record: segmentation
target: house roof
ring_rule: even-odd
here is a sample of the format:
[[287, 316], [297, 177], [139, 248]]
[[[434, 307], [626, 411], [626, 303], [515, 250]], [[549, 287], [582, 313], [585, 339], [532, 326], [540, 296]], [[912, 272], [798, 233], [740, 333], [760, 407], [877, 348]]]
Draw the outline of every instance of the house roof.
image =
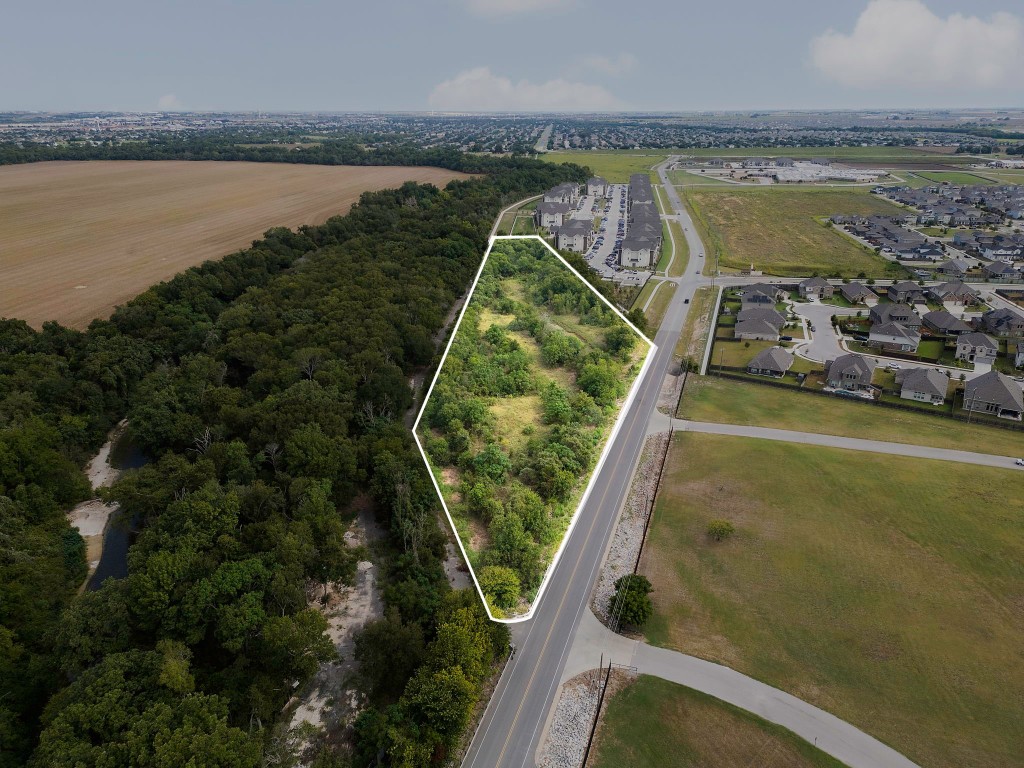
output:
[[917, 315], [912, 308], [904, 304], [889, 303], [891, 304], [878, 304], [870, 310], [870, 317], [873, 323], [899, 322], [901, 318], [910, 321], [919, 319]]
[[901, 281], [890, 286], [890, 289], [898, 292], [919, 292], [924, 291], [922, 287], [915, 283], [910, 281]]
[[998, 343], [988, 335], [980, 332], [973, 332], [960, 335], [958, 338], [958, 344], [966, 344], [975, 347], [983, 347], [994, 350], [998, 350]]
[[735, 336], [742, 334], [750, 334], [774, 336], [778, 335], [779, 329], [771, 323], [765, 320], [756, 318], [747, 320], [738, 321], [735, 326], [734, 331]]
[[793, 355], [781, 347], [773, 347], [760, 351], [748, 364], [749, 369], [769, 370], [780, 373], [786, 372], [792, 365], [794, 361]]
[[827, 287], [831, 284], [826, 280], [818, 275], [801, 281], [800, 286], [805, 288], [814, 287]]
[[949, 378], [940, 371], [934, 368], [911, 368], [899, 372], [896, 377], [901, 386], [901, 391], [922, 392], [930, 396], [945, 397], [948, 387]]
[[918, 343], [921, 335], [901, 324], [894, 322], [877, 324], [870, 329], [869, 339], [876, 336], [883, 336], [901, 338]]
[[969, 266], [967, 262], [959, 259], [952, 259], [937, 266], [937, 269], [946, 272], [953, 271], [965, 273], [969, 270]]
[[565, 214], [573, 210], [573, 206], [570, 203], [543, 201], [537, 204], [537, 211], [542, 214]]
[[856, 299], [864, 297], [870, 297], [876, 294], [863, 284], [856, 282], [841, 285], [840, 289], [842, 294], [848, 299]]
[[934, 295], [940, 296], [955, 295], [978, 295], [978, 291], [968, 286], [960, 281], [950, 281], [930, 288], [929, 291]]
[[740, 322], [747, 320], [759, 320], [767, 322], [771, 324], [777, 328], [781, 328], [786, 322], [785, 317], [772, 307], [765, 307], [749, 306], [740, 310], [737, 315], [737, 321]]
[[1024, 411], [1024, 394], [1019, 386], [1015, 384], [1011, 378], [996, 371], [991, 371], [967, 382], [965, 389], [965, 402], [972, 401], [978, 401], [994, 403], [1003, 408], [1019, 411]]
[[961, 333], [971, 330], [969, 326], [946, 310], [935, 310], [925, 314], [923, 318], [924, 322], [934, 328], [944, 331]]
[[571, 219], [558, 228], [558, 234], [574, 235], [581, 234], [585, 235], [593, 233], [593, 222], [589, 219]]
[[590, 178], [587, 183], [589, 185], [596, 184], [607, 185], [607, 180], [600, 176], [596, 176]]
[[829, 378], [836, 378], [845, 373], [852, 373], [862, 380], [870, 382], [873, 372], [873, 366], [861, 355], [851, 353], [839, 357], [833, 360], [828, 363], [827, 372]]
[[982, 317], [984, 322], [988, 327], [997, 329], [1004, 325], [1007, 325], [1013, 322], [1019, 322], [1024, 323], [1024, 316], [1014, 311], [1007, 308], [997, 308], [984, 313]]

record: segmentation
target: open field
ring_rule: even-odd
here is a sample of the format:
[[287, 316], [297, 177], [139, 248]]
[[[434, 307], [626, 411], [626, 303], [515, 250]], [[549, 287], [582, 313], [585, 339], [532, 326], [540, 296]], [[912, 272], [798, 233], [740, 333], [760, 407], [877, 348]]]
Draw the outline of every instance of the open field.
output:
[[834, 213], [871, 215], [893, 213], [897, 207], [863, 189], [839, 190], [835, 188], [804, 189], [784, 188], [733, 188], [728, 190], [697, 187], [686, 190], [685, 197], [708, 247], [707, 259], [714, 260], [716, 249], [720, 254], [720, 264], [723, 269], [743, 269], [752, 264], [770, 274], [782, 276], [807, 276], [813, 273], [830, 276], [856, 277], [862, 273], [867, 277], [879, 277], [900, 275], [904, 272], [821, 221]]
[[676, 346], [674, 354], [677, 358], [684, 359], [688, 358], [699, 364], [702, 360], [708, 337], [713, 321], [712, 314], [718, 289], [708, 286], [702, 286], [696, 290], [692, 300], [690, 310]]
[[[1014, 661], [1024, 656], [1024, 535], [1019, 527], [1024, 505], [1013, 471], [752, 439], [684, 433], [675, 438], [660, 488], [641, 571], [653, 581], [655, 613], [646, 630], [652, 642], [727, 665], [804, 699], [854, 724], [926, 767], [951, 768], [972, 765], [1002, 768], [1018, 767], [1024, 723], [1024, 667]], [[704, 533], [711, 519], [731, 520], [737, 532], [724, 542], [714, 542]]]
[[1009, 456], [1024, 456], [1024, 433], [962, 422], [953, 419], [880, 407], [872, 404], [789, 391], [775, 387], [707, 376], [690, 378], [682, 403], [680, 416], [689, 420], [757, 426], [971, 451], [980, 453]]
[[589, 167], [594, 174], [601, 176], [613, 183], [623, 183], [628, 181], [630, 175], [636, 173], [648, 173], [653, 183], [658, 181], [657, 174], [650, 169], [668, 157], [668, 151], [654, 150], [591, 151], [579, 150], [577, 151], [553, 151], [539, 155], [540, 159], [555, 163], [575, 163], [579, 165]]
[[[659, 272], [667, 269], [667, 277], [681, 277], [685, 272], [690, 259], [689, 246], [681, 225], [675, 220], [668, 220], [667, 225], [671, 237], [665, 238], [667, 244], [663, 246], [663, 252], [668, 258], [664, 255], [658, 265]], [[673, 251], [674, 246], [674, 260], [672, 257]]]
[[699, 692], [653, 677], [642, 675], [609, 700], [595, 742], [592, 765], [601, 768], [732, 768], [739, 766], [756, 766], [760, 768], [841, 768], [841, 764], [789, 731]]
[[186, 268], [248, 246], [270, 227], [321, 223], [331, 216], [345, 213], [364, 191], [400, 186], [405, 180], [442, 184], [465, 175], [441, 169], [396, 167], [348, 167], [234, 162], [142, 161], [40, 162], [0, 168], [0, 286], [0, 316], [23, 318], [36, 327], [51, 319], [81, 329], [158, 281], [167, 279]]
[[993, 180], [971, 172], [933, 172], [924, 171], [916, 173], [916, 175], [937, 183], [946, 182], [953, 185], [990, 185], [995, 183]]

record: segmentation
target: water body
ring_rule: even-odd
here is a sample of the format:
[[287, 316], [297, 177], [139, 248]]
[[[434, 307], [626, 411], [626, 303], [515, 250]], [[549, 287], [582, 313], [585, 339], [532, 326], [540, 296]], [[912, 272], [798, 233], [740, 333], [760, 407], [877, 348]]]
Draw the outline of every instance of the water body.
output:
[[[86, 589], [92, 591], [98, 589], [107, 578], [121, 579], [127, 576], [127, 560], [128, 550], [137, 535], [138, 515], [130, 515], [124, 510], [119, 508], [112, 515], [104, 533], [102, 553], [96, 569], [88, 581]], [[140, 468], [149, 461], [138, 447], [131, 442], [127, 434], [123, 433], [115, 442], [110, 453], [110, 465], [120, 471]]]

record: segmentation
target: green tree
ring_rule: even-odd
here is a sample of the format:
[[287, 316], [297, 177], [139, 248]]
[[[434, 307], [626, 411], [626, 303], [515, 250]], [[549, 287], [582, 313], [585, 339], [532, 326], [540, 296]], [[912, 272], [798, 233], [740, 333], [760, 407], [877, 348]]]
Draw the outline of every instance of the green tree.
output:
[[480, 586], [484, 593], [494, 605], [503, 610], [512, 609], [518, 601], [521, 591], [521, 586], [516, 572], [509, 568], [498, 566], [487, 566], [481, 570], [479, 576]]
[[714, 540], [719, 542], [729, 537], [734, 533], [735, 529], [731, 522], [723, 519], [716, 519], [709, 522], [707, 528], [707, 535]]
[[616, 590], [609, 603], [609, 613], [623, 624], [636, 627], [642, 627], [650, 618], [653, 612], [653, 607], [649, 594], [653, 589], [648, 579], [641, 575], [626, 575], [619, 578], [615, 583]]

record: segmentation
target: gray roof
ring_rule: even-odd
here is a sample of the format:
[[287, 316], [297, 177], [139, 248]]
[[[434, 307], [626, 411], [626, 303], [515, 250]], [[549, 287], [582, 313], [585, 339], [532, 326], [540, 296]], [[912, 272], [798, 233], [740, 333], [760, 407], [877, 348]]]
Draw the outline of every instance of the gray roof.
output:
[[901, 317], [910, 321], [919, 320], [917, 315], [912, 308], [904, 304], [888, 303], [890, 304], [879, 304], [872, 308], [870, 312], [870, 319], [875, 323], [899, 322]]
[[589, 179], [587, 183], [589, 185], [596, 184], [607, 185], [607, 180], [600, 176], [596, 176]]
[[816, 276], [801, 281], [799, 285], [802, 287], [826, 287], [830, 285], [830, 283], [822, 277]]
[[901, 391], [920, 392], [932, 396], [945, 398], [948, 387], [949, 378], [940, 371], [934, 368], [913, 368], [900, 371], [896, 377], [901, 386]]
[[978, 296], [978, 291], [960, 281], [949, 281], [928, 289], [930, 293], [937, 296], [958, 295], [964, 295], [969, 294], [974, 296]]
[[966, 382], [965, 393], [965, 402], [977, 401], [995, 403], [1001, 407], [1011, 410], [1024, 411], [1024, 394], [1019, 386], [1009, 377], [996, 371], [989, 372]]
[[841, 285], [840, 289], [842, 294], [849, 300], [853, 300], [865, 297], [869, 298], [875, 295], [873, 291], [863, 284], [856, 282]]
[[738, 321], [734, 328], [734, 335], [738, 336], [741, 334], [750, 334], [770, 336], [777, 336], [779, 333], [779, 328], [773, 324], [765, 320], [756, 318], [746, 320]]
[[760, 351], [748, 364], [748, 369], [768, 370], [780, 373], [785, 373], [792, 365], [794, 361], [793, 355], [781, 347], [773, 347]]
[[589, 219], [571, 219], [558, 228], [558, 234], [574, 235], [579, 234], [593, 234], [593, 222]]
[[957, 271], [966, 273], [969, 269], [969, 265], [966, 261], [958, 259], [952, 259], [937, 266], [937, 269], [944, 271]]
[[542, 214], [546, 213], [557, 214], [565, 214], [570, 212], [573, 208], [572, 204], [561, 202], [555, 202], [543, 201], [537, 204], [537, 211]]
[[836, 378], [840, 375], [845, 372], [853, 373], [866, 383], [870, 383], [873, 373], [873, 366], [861, 355], [851, 353], [839, 357], [829, 362], [827, 368], [827, 374], [829, 378]]
[[924, 314], [923, 321], [932, 327], [943, 331], [957, 333], [967, 332], [971, 330], [969, 326], [946, 310], [936, 310]]
[[975, 347], [983, 347], [994, 350], [998, 350], [998, 343], [992, 338], [986, 334], [979, 332], [973, 332], [960, 335], [958, 338], [958, 344], [966, 344]]
[[748, 320], [758, 320], [770, 323], [777, 328], [781, 328], [786, 322], [785, 317], [775, 309], [770, 307], [749, 306], [740, 310], [737, 314], [737, 321], [740, 322]]
[[898, 292], [923, 292], [924, 289], [916, 283], [909, 281], [900, 281], [889, 287]]
[[871, 328], [869, 338], [879, 335], [904, 338], [909, 341], [920, 342], [920, 334], [909, 329], [905, 326], [895, 322], [885, 323], [877, 324]]

